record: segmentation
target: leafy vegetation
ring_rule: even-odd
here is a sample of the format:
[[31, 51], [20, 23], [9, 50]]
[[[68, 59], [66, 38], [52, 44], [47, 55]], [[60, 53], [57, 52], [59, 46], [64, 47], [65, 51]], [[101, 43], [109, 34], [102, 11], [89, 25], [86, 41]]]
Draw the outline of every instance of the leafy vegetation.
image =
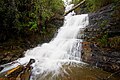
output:
[[42, 32], [46, 31], [47, 26], [52, 19], [53, 18], [57, 17], [57, 15], [59, 15], [63, 14], [64, 10], [63, 1], [61, 0], [49, 0], [51, 1], [45, 0], [1, 0], [0, 3], [0, 33], [1, 31], [0, 36], [0, 41], [4, 41], [11, 37], [14, 37], [15, 35], [20, 36], [22, 36], [22, 34], [27, 34], [33, 32], [31, 33], [36, 32]]
[[120, 36], [115, 36], [117, 37], [109, 38], [109, 46], [112, 48], [119, 50], [120, 48]]
[[77, 4], [83, 0], [72, 0], [72, 1], [73, 4]]
[[107, 47], [108, 45], [108, 36], [109, 35], [105, 34], [99, 39], [98, 38], [98, 42], [100, 46], [101, 47]]
[[113, 49], [118, 50], [120, 49], [120, 45], [119, 47], [120, 43], [120, 36], [111, 37], [109, 38], [110, 37], [106, 34], [105, 33], [102, 37], [97, 39], [97, 41], [98, 45], [102, 48], [109, 48]]
[[[111, 3], [115, 3], [120, 1], [120, 0], [86, 0], [85, 6], [86, 5], [88, 10], [91, 12], [93, 12], [101, 8], [102, 7], [107, 5]], [[72, 3], [76, 4], [82, 1], [83, 0], [73, 0]]]

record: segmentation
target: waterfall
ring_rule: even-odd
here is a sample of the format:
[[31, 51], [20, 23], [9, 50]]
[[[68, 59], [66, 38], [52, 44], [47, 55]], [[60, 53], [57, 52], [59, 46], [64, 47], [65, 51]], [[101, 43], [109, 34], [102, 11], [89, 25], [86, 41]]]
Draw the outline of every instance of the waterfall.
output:
[[79, 36], [84, 35], [79, 33], [81, 32], [82, 34], [82, 30], [83, 30], [85, 26], [87, 26], [89, 22], [88, 21], [88, 14], [85, 14], [72, 16], [73, 14], [73, 12], [71, 13], [65, 17], [65, 21], [63, 26], [58, 30], [58, 32], [57, 36], [52, 39], [49, 43], [45, 43], [40, 46], [38, 46], [30, 50], [27, 50], [25, 56], [24, 61], [23, 59], [19, 59], [21, 60], [19, 61], [24, 63], [27, 59], [28, 62], [30, 58], [34, 58], [36, 61], [33, 65], [34, 69], [33, 67], [33, 74], [35, 75], [39, 75], [46, 74], [46, 75], [50, 73], [58, 74], [62, 71], [59, 70], [61, 70], [63, 65], [72, 65], [72, 63], [77, 63], [77, 64], [81, 63], [81, 45], [82, 39], [78, 39], [78, 34]]
[[[77, 64], [82, 63], [81, 60], [81, 45], [82, 39], [78, 38], [78, 36], [82, 36], [83, 34], [83, 30], [88, 24], [89, 23], [88, 18], [88, 14], [76, 15], [75, 14], [73, 11], [66, 16], [65, 17], [64, 25], [59, 29], [57, 35], [48, 43], [43, 43], [43, 44], [36, 47], [32, 49], [26, 51], [25, 53], [25, 57], [16, 60], [22, 64], [28, 63], [31, 58], [32, 58], [36, 60], [37, 61], [33, 64], [32, 65], [33, 67], [32, 74], [36, 76], [45, 74], [44, 76], [50, 73], [53, 73], [53, 75], [57, 75], [60, 74], [61, 70], [63, 67], [63, 65], [74, 65], [73, 63]], [[70, 7], [71, 6], [72, 7], [73, 5], [70, 5], [69, 7], [68, 5], [68, 9], [66, 8], [68, 10]], [[63, 72], [65, 72], [64, 70]]]

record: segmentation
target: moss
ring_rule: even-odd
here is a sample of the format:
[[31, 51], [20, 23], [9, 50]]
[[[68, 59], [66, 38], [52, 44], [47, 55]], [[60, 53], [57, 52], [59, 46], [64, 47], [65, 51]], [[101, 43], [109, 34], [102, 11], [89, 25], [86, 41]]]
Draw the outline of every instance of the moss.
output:
[[109, 38], [110, 37], [106, 34], [102, 35], [100, 39], [100, 36], [99, 38], [95, 38], [94, 41], [91, 42], [97, 43], [97, 45], [101, 48], [106, 48], [113, 49], [119, 51], [120, 47], [120, 36], [117, 36]]
[[107, 47], [108, 45], [108, 35], [106, 34], [105, 33], [102, 37], [97, 40], [98, 43], [100, 47]]
[[110, 48], [115, 48], [113, 49], [119, 50], [120, 48], [120, 36], [116, 36], [116, 37], [109, 38], [109, 41], [108, 41]]
[[102, 28], [106, 26], [108, 24], [108, 20], [103, 20], [101, 24], [100, 23], [100, 27], [102, 27]]

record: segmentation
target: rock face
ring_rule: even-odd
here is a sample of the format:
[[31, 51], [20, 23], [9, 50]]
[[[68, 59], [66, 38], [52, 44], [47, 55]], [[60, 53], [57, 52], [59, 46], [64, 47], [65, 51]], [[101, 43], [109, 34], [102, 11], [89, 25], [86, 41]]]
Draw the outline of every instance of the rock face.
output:
[[88, 63], [99, 67], [105, 69], [103, 70], [114, 72], [120, 70], [120, 14], [120, 3], [116, 3], [118, 4], [110, 4], [102, 8], [98, 11], [94, 13], [90, 13], [89, 15], [89, 19], [90, 23], [86, 28], [84, 32], [84, 38], [83, 47], [82, 56], [82, 60]]
[[102, 70], [111, 71], [109, 72], [114, 72], [120, 70], [120, 52], [114, 51], [111, 50], [107, 52], [102, 50], [94, 44], [89, 42], [83, 42], [83, 50], [82, 57], [83, 61], [95, 66], [102, 68], [104, 69]]

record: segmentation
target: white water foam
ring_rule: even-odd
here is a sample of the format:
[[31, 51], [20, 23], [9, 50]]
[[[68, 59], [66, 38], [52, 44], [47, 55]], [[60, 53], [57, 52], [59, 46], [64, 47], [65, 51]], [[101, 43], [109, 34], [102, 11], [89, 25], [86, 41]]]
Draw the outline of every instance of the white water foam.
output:
[[[87, 26], [89, 22], [88, 21], [88, 14], [81, 14], [83, 15], [79, 15], [73, 16], [68, 18], [65, 23], [64, 26], [63, 26], [58, 30], [58, 34], [57, 35], [53, 40], [48, 43], [45, 43], [40, 46], [38, 46], [30, 50], [26, 51], [25, 58], [29, 60], [30, 58], [34, 58], [36, 61], [36, 63], [32, 66], [34, 67], [33, 70], [33, 74], [36, 75], [46, 74], [46, 75], [50, 73], [51, 72], [55, 74], [59, 74], [61, 69], [63, 65], [71, 65], [73, 63], [79, 63], [77, 64], [81, 63], [81, 45], [82, 39], [77, 39], [77, 36], [80, 31], [81, 30], [86, 26]], [[19, 62], [25, 61], [27, 60], [22, 60]], [[79, 35], [81, 35], [80, 33]]]
[[49, 43], [45, 43], [40, 46], [38, 46], [30, 50], [28, 50], [25, 52], [25, 56], [26, 57], [16, 60], [22, 64], [28, 63], [31, 57], [37, 61], [31, 66], [33, 66], [33, 70], [32, 71], [34, 75], [39, 75], [46, 74], [46, 75], [50, 73], [54, 73], [54, 75], [59, 74], [61, 69], [63, 66], [64, 65], [72, 65], [74, 63], [78, 63], [76, 64], [83, 63], [79, 60], [81, 60], [81, 45], [82, 39], [77, 39], [77, 36], [83, 34], [77, 34], [84, 28], [89, 24], [88, 18], [88, 14], [86, 14], [71, 16], [75, 13], [73, 12], [72, 12], [65, 17], [65, 21], [63, 26], [58, 30], [58, 33], [56, 37], [52, 39]]

